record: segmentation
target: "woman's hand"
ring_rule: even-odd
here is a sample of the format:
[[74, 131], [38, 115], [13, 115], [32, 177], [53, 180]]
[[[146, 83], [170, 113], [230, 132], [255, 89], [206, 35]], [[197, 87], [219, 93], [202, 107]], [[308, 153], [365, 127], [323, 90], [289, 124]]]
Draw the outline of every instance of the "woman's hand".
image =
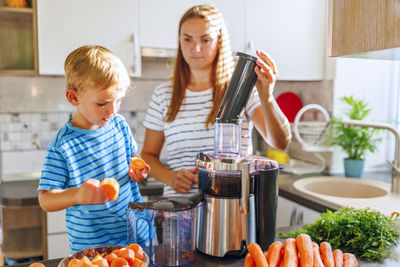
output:
[[97, 204], [104, 203], [107, 201], [107, 197], [105, 193], [100, 188], [100, 181], [96, 179], [89, 179], [83, 183], [78, 189], [75, 196], [76, 200], [77, 203], [82, 204]]
[[148, 175], [150, 171], [150, 167], [147, 163], [145, 168], [141, 170], [129, 168], [129, 175], [132, 180], [136, 182], [139, 182], [145, 179]]
[[181, 193], [187, 193], [191, 188], [193, 184], [198, 184], [198, 179], [196, 175], [194, 175], [198, 172], [198, 168], [194, 168], [192, 169], [180, 169], [177, 173], [175, 179], [175, 181], [172, 187], [176, 192]]
[[265, 100], [271, 102], [272, 100], [274, 87], [278, 76], [278, 73], [276, 65], [273, 59], [263, 51], [256, 51], [257, 55], [263, 60], [257, 60], [257, 66], [255, 67], [255, 71], [258, 77], [256, 84], [257, 89], [261, 100]]

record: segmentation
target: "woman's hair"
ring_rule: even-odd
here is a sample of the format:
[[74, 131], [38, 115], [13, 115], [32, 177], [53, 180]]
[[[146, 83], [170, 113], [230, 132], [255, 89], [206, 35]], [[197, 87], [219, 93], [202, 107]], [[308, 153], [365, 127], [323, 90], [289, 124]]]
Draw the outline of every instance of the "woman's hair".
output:
[[119, 89], [127, 89], [130, 85], [130, 79], [126, 69], [120, 59], [109, 50], [101, 46], [91, 45], [87, 45], [78, 48], [71, 52], [66, 59], [64, 64], [66, 84], [67, 88], [72, 88], [78, 90], [83, 90], [90, 88], [103, 89], [113, 85], [117, 84]]
[[[199, 5], [191, 8], [183, 15], [179, 23], [178, 40], [179, 40], [180, 33], [182, 25], [186, 20], [196, 18], [204, 19], [218, 34], [218, 51], [213, 66], [211, 81], [213, 85], [213, 106], [206, 120], [206, 129], [208, 125], [214, 123], [219, 107], [229, 82], [229, 80], [233, 72], [233, 58], [227, 29], [223, 18], [220, 12], [214, 7], [210, 5]], [[185, 61], [182, 54], [180, 42], [178, 42], [178, 48], [172, 80], [172, 96], [170, 105], [166, 117], [166, 122], [172, 122], [176, 117], [185, 95], [185, 91], [190, 81], [190, 70], [188, 65]]]

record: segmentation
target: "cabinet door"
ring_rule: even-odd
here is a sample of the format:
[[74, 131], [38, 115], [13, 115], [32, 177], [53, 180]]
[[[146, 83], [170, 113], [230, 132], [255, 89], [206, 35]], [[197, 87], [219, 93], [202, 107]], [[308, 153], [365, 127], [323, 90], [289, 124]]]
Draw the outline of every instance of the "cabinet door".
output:
[[63, 234], [55, 234], [49, 235], [47, 236], [48, 254], [48, 259], [64, 258], [65, 257], [69, 255], [70, 255], [69, 243], [67, 234], [65, 233]]
[[64, 210], [60, 211], [54, 212], [48, 212], [47, 215], [47, 234], [62, 233], [66, 233], [66, 221], [65, 217], [66, 211]]
[[320, 212], [316, 211], [287, 199], [282, 197], [278, 197], [277, 219], [276, 223], [276, 227], [282, 227], [308, 224], [314, 222], [316, 218], [320, 215]]
[[247, 5], [246, 24], [246, 40], [255, 49], [262, 49], [271, 55], [276, 62], [279, 72], [279, 80], [320, 80], [324, 78], [325, 53], [325, 31], [327, 18], [326, 1], [316, 0], [304, 0], [300, 1], [296, 0], [277, 1], [271, 0], [249, 0]]
[[186, 10], [195, 5], [208, 3], [214, 5], [222, 14], [227, 25], [230, 36], [233, 51], [242, 51], [245, 47], [245, 43], [244, 39], [245, 35], [245, 0], [235, 0], [233, 5], [232, 0], [213, 0], [209, 1], [199, 0], [188, 0], [184, 1], [180, 0], [146, 0], [141, 2], [141, 47], [163, 48], [176, 49], [178, 42], [178, 28], [179, 20]]
[[38, 12], [38, 40], [39, 62], [39, 73], [51, 75], [64, 75], [64, 62], [68, 54], [75, 49], [83, 45], [92, 44], [101, 45], [113, 51], [122, 60], [130, 75], [136, 76], [140, 76], [141, 68], [140, 42], [139, 37], [140, 24], [139, 12], [140, 14], [139, 0], [115, 0], [111, 1], [105, 0], [70, 0], [66, 1], [58, 0], [38, 0], [37, 8]]

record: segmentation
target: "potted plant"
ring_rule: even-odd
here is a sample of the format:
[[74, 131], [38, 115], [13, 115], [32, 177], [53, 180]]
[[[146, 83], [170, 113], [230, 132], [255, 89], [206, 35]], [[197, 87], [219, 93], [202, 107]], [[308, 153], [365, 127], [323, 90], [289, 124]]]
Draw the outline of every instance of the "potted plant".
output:
[[[377, 145], [381, 140], [381, 138], [377, 137], [378, 129], [363, 127], [345, 127], [342, 122], [342, 118], [333, 117], [330, 121], [331, 129], [331, 145], [339, 146], [347, 155], [344, 161], [345, 177], [361, 177], [363, 172], [364, 166], [365, 155], [367, 151], [373, 152], [377, 149]], [[362, 120], [370, 113], [371, 109], [368, 108], [368, 103], [349, 96], [351, 97], [343, 97], [340, 99], [346, 106], [344, 113], [347, 119], [358, 120]]]

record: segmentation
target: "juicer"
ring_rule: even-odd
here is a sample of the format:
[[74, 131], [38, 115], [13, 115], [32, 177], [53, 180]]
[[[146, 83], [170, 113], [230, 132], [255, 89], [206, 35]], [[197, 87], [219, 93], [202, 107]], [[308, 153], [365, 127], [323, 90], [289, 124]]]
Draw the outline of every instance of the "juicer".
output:
[[242, 155], [241, 148], [241, 117], [257, 78], [254, 70], [257, 58], [243, 53], [237, 53], [239, 58], [228, 87], [223, 99], [215, 122], [214, 153], [210, 154], [198, 153], [195, 161], [198, 168], [199, 189], [204, 195], [204, 199], [197, 209], [196, 224], [196, 249], [211, 256], [222, 257], [229, 255], [243, 255], [246, 251], [249, 244], [256, 241], [265, 251], [275, 239], [276, 216], [278, 189], [278, 177], [279, 167], [277, 162], [267, 158], [253, 155]]

